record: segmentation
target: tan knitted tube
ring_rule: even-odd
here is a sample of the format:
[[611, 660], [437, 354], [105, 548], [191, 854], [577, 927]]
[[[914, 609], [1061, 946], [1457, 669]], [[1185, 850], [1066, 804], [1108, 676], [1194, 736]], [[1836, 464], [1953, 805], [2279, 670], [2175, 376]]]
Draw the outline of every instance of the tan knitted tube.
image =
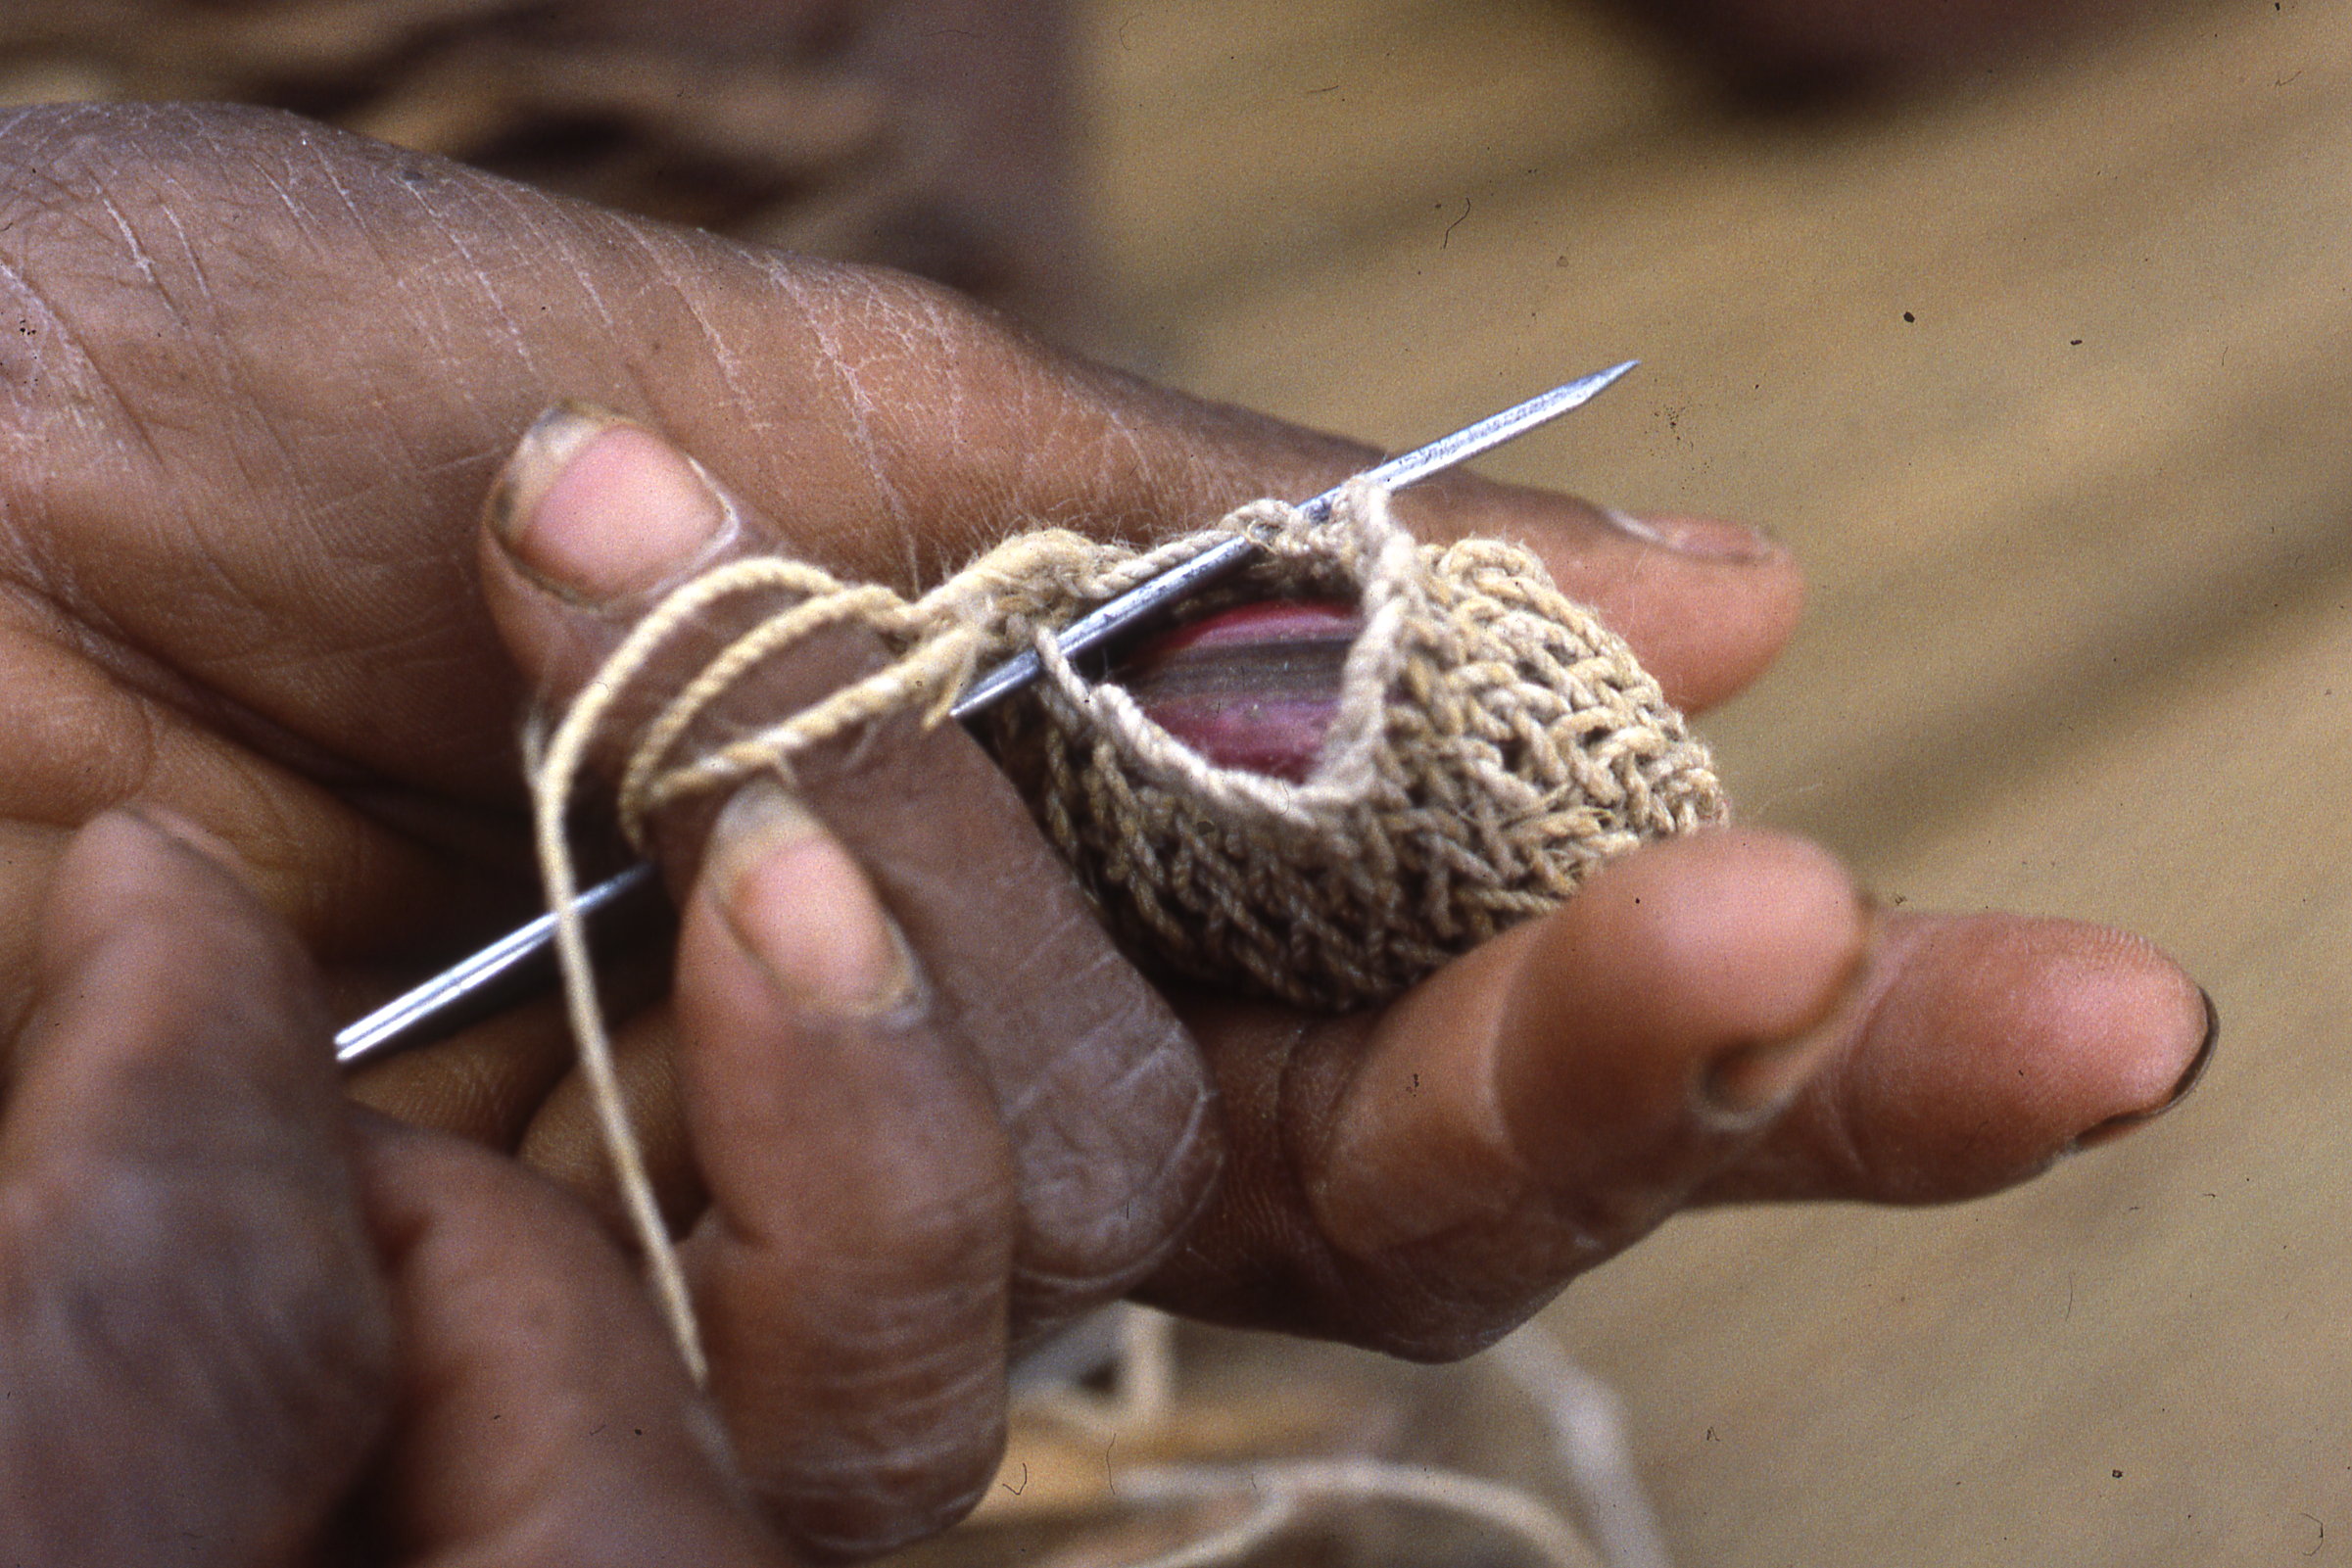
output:
[[1329, 525], [1308, 525], [1294, 507], [1260, 501], [1220, 525], [1256, 532], [1270, 553], [1238, 592], [1249, 596], [1350, 596], [1365, 622], [1344, 667], [1338, 709], [1310, 777], [1297, 784], [1209, 763], [1167, 734], [1117, 687], [1088, 685], [1049, 652], [1043, 699], [1002, 722], [1003, 751], [1045, 826], [1132, 953], [1166, 974], [1330, 1012], [1381, 1004], [1453, 956], [1564, 900], [1595, 866], [1640, 842], [1722, 820], [1726, 808], [1707, 755], [1620, 639], [1560, 594], [1529, 550], [1488, 539], [1420, 546], [1389, 518], [1386, 493], [1363, 484], [1348, 489]]

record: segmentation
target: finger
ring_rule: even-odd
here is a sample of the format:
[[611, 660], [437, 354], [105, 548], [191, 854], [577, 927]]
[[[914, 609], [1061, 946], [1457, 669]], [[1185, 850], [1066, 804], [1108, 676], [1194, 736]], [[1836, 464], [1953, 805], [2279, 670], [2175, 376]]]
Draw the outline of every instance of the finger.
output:
[[511, 1152], [521, 1143], [532, 1121], [574, 1064], [571, 1043], [565, 1031], [561, 998], [550, 995], [467, 1028], [431, 1049], [404, 1052], [371, 1060], [350, 1074], [350, 1094], [355, 1101], [390, 1117], [450, 1132], [487, 1147]]
[[1678, 515], [1632, 515], [1541, 492], [1473, 481], [1453, 492], [1405, 497], [1405, 515], [1412, 522], [1419, 505], [1431, 508], [1420, 531], [1445, 538], [1485, 535], [1520, 540], [1536, 551], [1567, 595], [1592, 607], [1610, 630], [1623, 637], [1675, 705], [1695, 713], [1712, 707], [1743, 690], [1771, 665], [1797, 627], [1803, 605], [1803, 579], [1793, 555], [1771, 537], [1736, 523]]
[[389, 1266], [404, 1353], [399, 1422], [373, 1498], [377, 1539], [402, 1560], [491, 1561], [516, 1565], [632, 1565], [661, 1561], [771, 1566], [786, 1560], [745, 1509], [715, 1416], [693, 1388], [630, 1268], [578, 1206], [496, 1157], [453, 1140], [368, 1117], [360, 1164], [370, 1222]]
[[66, 853], [46, 906], [40, 949], [38, 1014], [25, 1041], [0, 1140], [0, 1293], [10, 1304], [0, 1335], [9, 1394], [0, 1408], [0, 1561], [285, 1563], [307, 1548], [353, 1480], [383, 1421], [393, 1344], [379, 1274], [359, 1218], [316, 978], [287, 932], [218, 865], [144, 820], [113, 814], [84, 829]]
[[1642, 1237], [1757, 1138], [1827, 1053], [1867, 953], [1869, 914], [1841, 867], [1816, 848], [1770, 834], [1722, 831], [1650, 847], [1610, 864], [1563, 908], [1450, 965], [1376, 1019], [1298, 1022], [1228, 1007], [1220, 1024], [1199, 1023], [1228, 1107], [1232, 1164], [1216, 1209], [1150, 1291], [1182, 1309], [1344, 1337], [1412, 1355], [1457, 1355], [1501, 1334], [1579, 1272]]
[[[613, 1028], [611, 1042], [616, 1081], [629, 1123], [650, 1176], [657, 1209], [672, 1233], [682, 1233], [701, 1215], [708, 1200], [693, 1162], [679, 1081], [675, 1016], [666, 1002], [643, 1010]], [[525, 1164], [564, 1186], [598, 1214], [613, 1236], [634, 1239], [626, 1200], [600, 1130], [599, 1115], [587, 1077], [575, 1071], [562, 1077], [538, 1107], [514, 1152]]]
[[[927, 1024], [971, 1053], [1005, 1127], [1021, 1194], [1012, 1308], [1015, 1335], [1027, 1335], [1100, 1303], [1148, 1272], [1203, 1200], [1215, 1168], [1206, 1079], [1189, 1041], [1163, 1000], [1120, 957], [1008, 782], [961, 729], [909, 715], [880, 722], [794, 760], [795, 781], [807, 803], [861, 862], [926, 974]], [[536, 677], [578, 680], [662, 581], [715, 562], [764, 530], [671, 446], [642, 427], [562, 414], [540, 425], [519, 451], [485, 547], [484, 588], [525, 669]], [[712, 707], [709, 730], [732, 737], [794, 711], [880, 657], [880, 644], [861, 634], [776, 658]], [[698, 860], [707, 808], [679, 813], [657, 825], [666, 860], [689, 869]], [[706, 1182], [718, 1187], [731, 1147], [695, 1136]], [[732, 634], [708, 625], [708, 647], [684, 649], [689, 671]], [[646, 684], [667, 690], [686, 671], [653, 670]]]
[[[936, 471], [893, 473], [891, 522], [846, 540], [813, 524], [804, 505], [781, 516], [684, 502], [645, 515], [626, 540], [577, 549], [554, 529], [537, 529], [523, 567], [561, 592], [628, 602], [698, 562], [775, 548], [885, 582], [932, 580], [1008, 533], [1048, 522], [1095, 534], [1143, 540], [1205, 525], [1239, 503], [1270, 493], [1302, 499], [1379, 460], [1376, 451], [1222, 409], [1214, 420], [1169, 393], [1110, 380], [1078, 363], [1025, 363], [1032, 345], [979, 344], [968, 372], [1006, 378], [985, 401], [1008, 397], [1038, 428], [960, 429], [951, 438], [1024, 455], [1018, 474], [972, 472], [968, 453], [941, 454], [940, 466], [974, 489], [960, 494]], [[1679, 516], [1639, 517], [1560, 495], [1452, 473], [1405, 493], [1397, 514], [1428, 539], [1500, 536], [1527, 543], [1570, 594], [1590, 604], [1630, 643], [1679, 705], [1704, 709], [1743, 689], [1776, 657], [1801, 612], [1802, 581], [1791, 554], [1766, 535], [1733, 523]], [[586, 450], [598, 427], [563, 420], [541, 427], [540, 440], [590, 472], [628, 461], [631, 436], [620, 433]], [[1116, 491], [1099, 493], [1103, 445], [1145, 446]], [[1060, 370], [1059, 398], [1047, 404], [1032, 385], [1041, 370]], [[586, 669], [552, 661], [547, 670], [558, 686], [573, 685]], [[900, 539], [909, 562], [877, 560], [874, 548]], [[572, 659], [600, 657], [599, 638]]]
[[720, 1394], [744, 1465], [792, 1541], [820, 1557], [867, 1557], [942, 1529], [969, 1509], [994, 1475], [1003, 1440], [1008, 1294], [1019, 1225], [1015, 1165], [986, 1079], [960, 1040], [938, 1028], [927, 979], [855, 859], [807, 810], [775, 785], [755, 783], [727, 807], [685, 917], [679, 967], [686, 1092], [713, 1204], [685, 1253]]
[[1767, 1140], [1709, 1183], [1701, 1196], [1708, 1201], [1821, 1198], [1896, 1203], [1948, 1202], [1987, 1194], [2038, 1174], [2056, 1159], [2120, 1138], [2176, 1106], [2201, 1078], [2219, 1039], [2218, 1014], [2196, 983], [2148, 942], [2119, 931], [2068, 921], [1924, 915], [1889, 917], [1880, 932], [1866, 1009], [1815, 1082], [1800, 1094]]
[[[1336, 1335], [1415, 1354], [1457, 1354], [1504, 1331], [1565, 1281], [1687, 1204], [1817, 1198], [1863, 1202], [1939, 1202], [1976, 1196], [2035, 1175], [2062, 1153], [2118, 1136], [2177, 1104], [2212, 1054], [2212, 1014], [2197, 987], [2145, 942], [2094, 927], [2001, 918], [1863, 917], [1833, 865], [1804, 847], [1756, 835], [1711, 834], [1638, 851], [1602, 874], [1564, 910], [1442, 972], [1373, 1027], [1293, 1027], [1270, 1014], [1194, 1024], [1212, 1048], [1232, 1129], [1229, 1172], [1217, 1211], [1150, 1290], [1185, 1309]], [[1726, 1122], [1708, 1091], [1742, 1085], [1744, 1112]]]
[[[531, 1158], [547, 1157], [568, 1176], [600, 1171], [600, 1149], [594, 1147], [593, 1117], [570, 1071], [575, 1060], [561, 998], [551, 994], [469, 1025], [433, 1048], [374, 1057], [346, 1078], [352, 1098], [390, 1117], [447, 1131], [493, 1149], [517, 1153], [551, 1120], [557, 1129], [555, 1146], [540, 1143]], [[600, 989], [614, 1017], [630, 1018], [666, 993], [670, 978], [666, 943], [648, 939], [644, 946], [613, 954], [600, 966]], [[654, 1142], [668, 1127], [659, 1094], [663, 1069], [652, 1053], [631, 1050], [632, 1063], [650, 1095], [644, 1131]], [[637, 1036], [625, 1028], [615, 1045], [631, 1048]], [[664, 1021], [647, 1020], [645, 1029], [657, 1030]]]

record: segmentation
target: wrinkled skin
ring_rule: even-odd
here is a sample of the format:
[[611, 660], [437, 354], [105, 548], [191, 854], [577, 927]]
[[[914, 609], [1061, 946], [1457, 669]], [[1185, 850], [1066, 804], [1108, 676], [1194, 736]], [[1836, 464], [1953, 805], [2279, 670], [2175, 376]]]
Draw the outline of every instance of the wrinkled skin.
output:
[[[1378, 1016], [1316, 1020], [1227, 999], [1158, 994], [1110, 949], [1002, 779], [963, 734], [901, 723], [808, 768], [805, 813], [761, 797], [658, 825], [683, 915], [675, 999], [622, 1028], [623, 1065], [686, 1242], [724, 1415], [748, 1483], [804, 1551], [855, 1556], [939, 1527], [984, 1487], [999, 1440], [1004, 1356], [1080, 1310], [1128, 1290], [1190, 1312], [1436, 1356], [1474, 1349], [1685, 1205], [1735, 1199], [1952, 1200], [1996, 1189], [2171, 1102], [2202, 1059], [2209, 1020], [2194, 985], [2143, 942], [2059, 922], [1876, 913], [1825, 851], [1764, 832], [1716, 832], [1628, 856], [1567, 907], [1456, 963]], [[9, 855], [0, 864], [0, 1031], [27, 1037], [35, 922], [72, 827], [125, 799], [167, 805], [221, 836], [322, 967], [345, 1016], [529, 911], [515, 739], [527, 695], [565, 696], [665, 582], [732, 552], [781, 547], [847, 576], [928, 583], [1005, 532], [1042, 521], [1145, 540], [1262, 494], [1307, 496], [1366, 463], [1364, 449], [1067, 360], [935, 287], [656, 227], [258, 112], [126, 108], [24, 111], [0, 122], [0, 809]], [[1399, 513], [1431, 539], [1484, 531], [1524, 539], [1627, 639], [1681, 704], [1704, 709], [1760, 673], [1794, 625], [1800, 584], [1785, 551], [1728, 525], [1621, 525], [1578, 501], [1456, 476], [1412, 493]], [[595, 1191], [601, 1171], [553, 1011], [545, 1005], [362, 1076], [360, 1097], [398, 1116], [507, 1148]], [[641, 420], [561, 454], [527, 450], [482, 531], [482, 498], [535, 414], [570, 395]], [[833, 682], [873, 651], [842, 639], [737, 693], [739, 721]], [[683, 450], [728, 494], [715, 533], [668, 525], [696, 511]], [[896, 950], [902, 984], [856, 990]]]
[[37, 939], [34, 1020], [21, 1036], [0, 1149], [0, 1561], [100, 1568], [168, 1562], [244, 1568], [300, 1563], [632, 1564], [670, 1559], [746, 1567], [786, 1562], [732, 1481], [711, 1410], [691, 1388], [621, 1258], [560, 1193], [490, 1154], [344, 1108], [326, 1050], [327, 1018], [310, 963], [277, 921], [185, 832], [120, 813], [101, 818], [63, 849]]

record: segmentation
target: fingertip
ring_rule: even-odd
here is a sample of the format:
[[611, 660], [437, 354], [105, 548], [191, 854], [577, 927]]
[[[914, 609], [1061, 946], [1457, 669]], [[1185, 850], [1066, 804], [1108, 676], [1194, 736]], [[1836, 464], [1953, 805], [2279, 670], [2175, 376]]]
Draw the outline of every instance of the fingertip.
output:
[[92, 818], [75, 832], [51, 885], [52, 920], [67, 918], [96, 902], [109, 903], [118, 889], [138, 884], [146, 875], [193, 877], [201, 883], [210, 883], [237, 861], [224, 842], [177, 815], [146, 804], [114, 808]]
[[1676, 705], [1694, 713], [1715, 706], [1752, 685], [1778, 657], [1800, 621], [1805, 595], [1802, 572], [1793, 552], [1770, 537], [1741, 525], [1695, 517], [1634, 518], [1611, 512], [1621, 535], [1577, 552], [1575, 592], [1627, 642]]
[[2040, 953], [2035, 1003], [2021, 1008], [2018, 990], [1986, 998], [1985, 1007], [2006, 1011], [2021, 1065], [2031, 1063], [2026, 1077], [2046, 1095], [2052, 1117], [2081, 1125], [2070, 1146], [2078, 1149], [2112, 1140], [2174, 1107], [2200, 1078], [2218, 1038], [2219, 1014], [2201, 988], [2159, 947], [2130, 932], [2074, 922], [2037, 922], [1987, 953], [1986, 962], [1998, 967], [2006, 953], [2022, 946]]
[[[1906, 971], [1921, 983], [1889, 998], [1882, 1026], [1891, 1031], [1911, 1029], [1919, 1039], [1964, 1031], [1998, 1043], [2020, 1127], [2070, 1141], [2082, 1130], [2124, 1117], [2151, 1117], [2175, 1102], [2209, 1054], [2218, 1020], [2197, 984], [2157, 947], [2134, 933], [2064, 920], [2004, 921], [1977, 916], [1924, 927], [1903, 956]], [[1946, 1057], [1953, 1073], [1966, 1072], [1967, 1057]]]
[[2219, 1016], [2194, 981], [2154, 945], [2129, 933], [2070, 920], [1919, 915], [1888, 918], [1879, 943], [1870, 1019], [1837, 1073], [1814, 1085], [1775, 1134], [1762, 1177], [1737, 1181], [1718, 1196], [1818, 1196], [1888, 1202], [1946, 1202], [1990, 1193], [2038, 1173], [2062, 1155], [2111, 1141], [2161, 1117], [2194, 1087], [2214, 1053]]
[[497, 1158], [458, 1137], [430, 1130], [356, 1102], [348, 1108], [353, 1168], [360, 1192], [362, 1217], [388, 1269], [398, 1274], [408, 1251], [428, 1228], [455, 1189], [473, 1179], [475, 1163]]
[[911, 950], [856, 859], [793, 792], [768, 780], [756, 780], [737, 792], [715, 820], [697, 889], [743, 955], [758, 968], [779, 1002], [829, 1019], [879, 1017], [914, 1005], [920, 992]]
[[498, 1255], [517, 1273], [555, 1272], [549, 1259], [606, 1250], [584, 1210], [552, 1184], [536, 1178], [512, 1161], [461, 1138], [354, 1106], [350, 1113], [358, 1169], [368, 1217], [397, 1271], [400, 1254], [429, 1236], [442, 1251], [426, 1261], [434, 1269], [446, 1268], [454, 1256], [473, 1260], [457, 1272], [472, 1289], [478, 1260], [481, 1275], [495, 1275], [499, 1268], [483, 1261]]
[[484, 502], [483, 521], [493, 539], [528, 570], [531, 564], [521, 545], [534, 531], [541, 500], [584, 446], [621, 421], [621, 416], [580, 400], [564, 399], [546, 408], [525, 430], [499, 472]]
[[281, 1018], [287, 1030], [299, 1033], [325, 1016], [315, 972], [290, 932], [245, 884], [243, 860], [224, 841], [175, 814], [145, 805], [103, 812], [77, 831], [61, 859], [44, 902], [37, 962], [46, 987], [84, 991], [86, 983], [66, 979], [114, 949], [142, 951], [132, 968], [156, 972], [135, 984], [144, 1002], [168, 970], [216, 982], [212, 987], [188, 984], [182, 1012], [199, 1005], [227, 1006], [221, 986], [232, 984]]
[[492, 492], [485, 516], [491, 538], [535, 584], [572, 602], [597, 605], [649, 591], [682, 575], [718, 546], [735, 526], [734, 510], [700, 465], [656, 433], [623, 416], [568, 401], [551, 408], [525, 433]]
[[484, 1020], [430, 1047], [373, 1058], [344, 1075], [350, 1099], [390, 1118], [444, 1132], [497, 1151], [514, 1151], [542, 1106], [575, 1062], [560, 998], [547, 997]]
[[1507, 1026], [1539, 1042], [1567, 1027], [1689, 1041], [1766, 1042], [1793, 1038], [1810, 1031], [1845, 996], [1868, 950], [1872, 906], [1841, 861], [1819, 845], [1779, 832], [1734, 827], [1708, 830], [1646, 847], [1602, 869], [1543, 929], [1541, 945], [1521, 968]]
[[1672, 583], [1629, 581], [1613, 592], [1625, 603], [1600, 606], [1605, 620], [1624, 636], [1675, 704], [1690, 713], [1704, 712], [1738, 694], [1761, 677], [1777, 659], [1798, 628], [1805, 605], [1805, 579], [1794, 553], [1778, 547], [1752, 560], [1730, 564], [1711, 561], [1683, 562], [1662, 572]]
[[2177, 1047], [2189, 1038], [2184, 1029], [2175, 1026], [2164, 1031], [2170, 1050], [2161, 1047], [2135, 1054], [2135, 1059], [2144, 1064], [2147, 1071], [2135, 1076], [2154, 1080], [2136, 1085], [2145, 1094], [2129, 1094], [2127, 1108], [2109, 1116], [2077, 1136], [2068, 1152], [2081, 1152], [2113, 1142], [2174, 1111], [2202, 1083], [2218, 1050], [2222, 1027], [2219, 1008], [2208, 991], [2196, 987], [2203, 1009], [2202, 1031], [2183, 1063]]
[[[667, 1008], [637, 1014], [617, 1029], [612, 1043], [613, 1065], [622, 1105], [651, 1182], [656, 1208], [673, 1232], [683, 1231], [705, 1207], [706, 1197], [696, 1171], [680, 1090], [675, 1029]], [[594, 1094], [584, 1073], [573, 1071], [563, 1076], [541, 1101], [519, 1140], [515, 1155], [522, 1164], [560, 1185], [594, 1212], [616, 1239], [632, 1236], [624, 1196], [604, 1139]]]
[[1822, 847], [1787, 834], [1732, 827], [1646, 847], [1604, 869], [1547, 927], [1516, 981], [1495, 1069], [1512, 1145], [1553, 1192], [1614, 1195], [1616, 1203], [1664, 1205], [1702, 1178], [1803, 1090], [1837, 1051], [1864, 989], [1873, 922], [1871, 905], [1843, 864]]

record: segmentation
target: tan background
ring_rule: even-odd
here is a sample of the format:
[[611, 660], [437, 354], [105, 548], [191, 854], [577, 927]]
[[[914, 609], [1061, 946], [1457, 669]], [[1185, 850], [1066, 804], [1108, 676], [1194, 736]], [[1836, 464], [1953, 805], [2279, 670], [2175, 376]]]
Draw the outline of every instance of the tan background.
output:
[[1189, 388], [1401, 447], [1620, 356], [1647, 360], [1637, 382], [1487, 466], [1630, 506], [1709, 511], [1769, 523], [1800, 551], [1816, 585], [1808, 629], [1765, 687], [1708, 723], [1749, 816], [1823, 836], [1894, 900], [2080, 914], [2144, 930], [2184, 960], [2220, 999], [2226, 1048], [2201, 1095], [2175, 1120], [2004, 1199], [1927, 1214], [1826, 1210], [1689, 1219], [1572, 1290], [1549, 1321], [1629, 1402], [1643, 1464], [1685, 1565], [2323, 1562], [2352, 1554], [2352, 853], [2341, 780], [2352, 708], [2352, 11], [2312, 0], [2231, 0], [2153, 20], [2134, 34], [1872, 112], [1778, 119], [1739, 113], [1650, 44], [1581, 8], [1546, 0], [1096, 0], [1082, 10], [1095, 196], [1114, 299], [1139, 367]]

